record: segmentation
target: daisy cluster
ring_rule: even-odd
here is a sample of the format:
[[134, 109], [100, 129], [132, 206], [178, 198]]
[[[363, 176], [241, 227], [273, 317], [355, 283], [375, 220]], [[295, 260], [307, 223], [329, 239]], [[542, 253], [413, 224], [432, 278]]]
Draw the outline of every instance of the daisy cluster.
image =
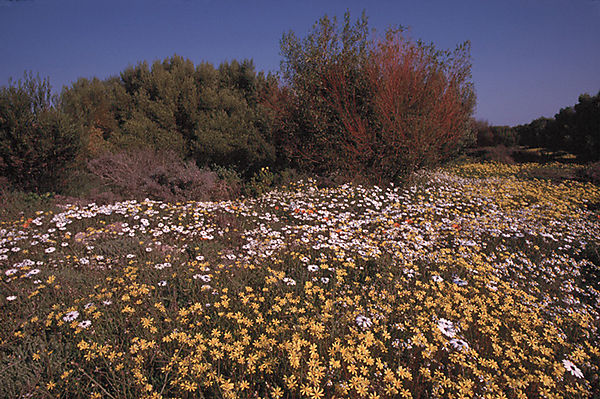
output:
[[541, 165], [499, 166], [492, 164], [465, 164], [415, 175], [415, 184], [406, 187], [345, 185], [321, 190], [313, 181], [301, 181], [254, 198], [220, 202], [164, 203], [152, 200], [123, 202], [110, 205], [65, 206], [60, 212], [41, 211], [18, 220], [0, 222], [1, 314], [0, 355], [0, 396], [127, 397], [321, 398], [474, 397], [587, 397], [600, 394], [599, 309], [600, 187], [572, 180], [538, 179], [529, 174]]

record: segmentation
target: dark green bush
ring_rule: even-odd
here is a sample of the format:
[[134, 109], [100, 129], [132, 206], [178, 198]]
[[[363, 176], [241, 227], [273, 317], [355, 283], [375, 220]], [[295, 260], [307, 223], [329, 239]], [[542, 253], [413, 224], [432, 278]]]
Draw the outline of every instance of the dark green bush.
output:
[[61, 93], [64, 109], [84, 127], [87, 146], [86, 156], [90, 158], [102, 155], [106, 151], [125, 151], [133, 149], [148, 148], [155, 151], [172, 151], [180, 157], [194, 159], [199, 166], [218, 165], [230, 167], [250, 176], [261, 167], [271, 163], [274, 158], [274, 150], [271, 143], [269, 119], [257, 100], [259, 89], [266, 79], [255, 71], [252, 61], [222, 63], [218, 69], [207, 63], [202, 63], [196, 66], [190, 61], [178, 56], [174, 56], [163, 61], [156, 61], [150, 66], [146, 61], [127, 68], [116, 78], [111, 78], [104, 81], [81, 79]]
[[35, 213], [41, 210], [45, 210], [54, 209], [54, 193], [50, 192], [40, 194], [32, 192], [25, 192], [17, 190], [12, 190], [2, 187], [0, 190], [0, 220], [16, 220], [22, 217], [34, 217]]
[[491, 126], [486, 120], [472, 121], [476, 139], [474, 144], [478, 147], [498, 146], [499, 145], [510, 147], [516, 145], [519, 140], [517, 132], [514, 128], [507, 126]]
[[71, 118], [54, 105], [51, 96], [51, 89], [48, 79], [43, 79], [27, 74], [15, 84], [10, 80], [8, 87], [0, 88], [0, 175], [5, 177], [14, 188], [41, 192], [48, 191], [56, 191], [59, 186], [66, 167], [73, 161], [80, 147], [81, 141], [79, 131]]

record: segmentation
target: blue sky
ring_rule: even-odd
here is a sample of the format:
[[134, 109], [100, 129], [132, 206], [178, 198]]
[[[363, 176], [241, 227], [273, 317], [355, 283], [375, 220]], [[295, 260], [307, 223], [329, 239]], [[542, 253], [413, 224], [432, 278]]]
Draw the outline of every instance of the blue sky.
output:
[[540, 116], [552, 117], [562, 107], [575, 104], [581, 93], [597, 94], [600, 89], [600, 0], [413, 0], [330, 1], [322, 0], [258, 0], [254, 1], [206, 0], [22, 0], [18, 1], [0, 0], [0, 85], [7, 85], [9, 77], [20, 78], [26, 69], [49, 77], [55, 91], [81, 77], [106, 77], [116, 75], [126, 67], [143, 60], [152, 61], [177, 54], [196, 62], [207, 61], [216, 65], [225, 60], [253, 58], [257, 70], [278, 71], [280, 61], [279, 40], [288, 29], [303, 37], [316, 20], [325, 14], [341, 18], [347, 8], [355, 18], [365, 9], [371, 27], [381, 31], [392, 25], [409, 26], [414, 38], [434, 43], [438, 48], [451, 49], [467, 39], [472, 43], [473, 80], [478, 97], [476, 116], [491, 123], [512, 125], [529, 122]]

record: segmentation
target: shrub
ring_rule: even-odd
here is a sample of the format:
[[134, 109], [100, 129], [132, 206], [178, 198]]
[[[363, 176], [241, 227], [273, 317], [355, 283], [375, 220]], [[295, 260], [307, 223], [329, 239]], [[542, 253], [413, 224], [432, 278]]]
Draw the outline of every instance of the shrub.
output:
[[378, 42], [373, 52], [367, 73], [375, 94], [373, 99], [376, 124], [366, 142], [374, 157], [369, 163], [376, 166], [386, 178], [396, 178], [402, 173], [420, 167], [437, 163], [453, 155], [469, 139], [470, 119], [474, 104], [474, 95], [470, 79], [469, 42], [462, 44], [452, 53], [441, 54], [431, 45], [414, 42], [397, 32], [388, 31], [385, 38]]
[[481, 147], [494, 146], [501, 145], [510, 147], [516, 145], [519, 140], [517, 130], [508, 126], [490, 126], [487, 121], [478, 120], [472, 122], [473, 127], [476, 139], [475, 142], [476, 146]]
[[507, 164], [516, 164], [513, 156], [514, 151], [502, 144], [500, 144], [493, 147], [489, 147], [483, 152], [482, 160]]
[[61, 96], [61, 108], [77, 122], [80, 127], [81, 136], [84, 143], [83, 154], [86, 158], [99, 156], [111, 149], [111, 143], [120, 130], [115, 113], [115, 100], [114, 91], [116, 83], [114, 78], [104, 82], [96, 78], [90, 79], [80, 78], [68, 89], [64, 89]]
[[74, 159], [80, 147], [81, 142], [79, 133], [71, 118], [54, 105], [51, 96], [51, 89], [48, 79], [34, 78], [31, 73], [25, 75], [23, 80], [19, 80], [16, 85], [10, 81], [9, 86], [0, 88], [0, 173], [16, 188], [41, 192], [48, 191], [56, 191], [65, 169]]
[[[6, 189], [3, 185], [0, 189], [0, 220], [17, 220], [21, 217], [28, 216], [34, 216], [36, 212], [41, 210], [44, 211], [54, 208], [54, 193], [49, 192], [41, 194]], [[25, 223], [28, 224], [27, 220]]]
[[98, 157], [107, 151], [124, 151], [147, 148], [157, 151], [169, 150], [186, 159], [193, 158], [198, 165], [205, 166], [216, 164], [226, 167], [231, 167], [248, 176], [273, 161], [274, 153], [270, 137], [270, 123], [261, 105], [257, 101], [259, 89], [265, 77], [256, 73], [252, 61], [233, 61], [221, 64], [218, 69], [205, 62], [195, 66], [191, 61], [175, 55], [162, 61], [157, 61], [149, 65], [146, 61], [127, 68], [118, 76], [104, 81], [80, 79], [62, 93], [62, 102], [66, 111], [81, 124], [87, 146], [85, 155], [90, 158]]
[[89, 172], [100, 180], [104, 187], [105, 197], [111, 194], [124, 199], [136, 198], [142, 199], [147, 197], [153, 199], [172, 202], [192, 200], [206, 200], [214, 198], [228, 198], [237, 194], [236, 187], [231, 187], [214, 172], [207, 169], [199, 169], [193, 161], [183, 162], [174, 152], [156, 152], [149, 150], [132, 150], [132, 151], [106, 155], [89, 161], [87, 165]]
[[251, 196], [259, 196], [265, 193], [271, 189], [275, 181], [275, 176], [271, 170], [267, 167], [264, 167], [254, 174], [250, 180], [245, 186], [245, 193]]
[[370, 38], [365, 15], [352, 26], [347, 12], [343, 27], [338, 29], [336, 19], [322, 18], [315, 25], [312, 32], [302, 41], [292, 33], [286, 34], [281, 41], [283, 58], [283, 87], [270, 86], [265, 96], [264, 104], [280, 116], [275, 127], [278, 137], [279, 152], [284, 154], [292, 165], [317, 172], [343, 171], [363, 174], [376, 180], [397, 178], [421, 166], [432, 164], [449, 157], [469, 138], [470, 126], [469, 122], [474, 104], [474, 95], [470, 80], [469, 42], [462, 44], [453, 52], [439, 52], [434, 47], [404, 36], [402, 28], [389, 29], [384, 37], [378, 40]]
[[277, 86], [272, 82], [264, 104], [273, 111], [275, 120], [275, 133], [279, 156], [289, 166], [297, 166], [306, 171], [328, 174], [342, 167], [347, 159], [345, 146], [344, 125], [328, 100], [330, 89], [326, 84], [325, 78], [334, 62], [338, 62], [348, 70], [355, 72], [346, 84], [357, 90], [357, 98], [366, 99], [370, 96], [362, 91], [368, 88], [365, 73], [359, 73], [367, 62], [369, 46], [367, 21], [364, 14], [353, 26], [350, 21], [350, 15], [346, 13], [342, 29], [338, 32], [337, 19], [330, 20], [326, 15], [314, 24], [312, 32], [305, 38], [301, 40], [292, 32], [285, 34], [281, 40], [282, 66], [282, 82]]

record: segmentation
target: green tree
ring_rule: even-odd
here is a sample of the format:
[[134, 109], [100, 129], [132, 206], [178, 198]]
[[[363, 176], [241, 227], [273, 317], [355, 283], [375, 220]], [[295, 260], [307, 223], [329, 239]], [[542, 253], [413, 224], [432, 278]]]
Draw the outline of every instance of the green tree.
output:
[[8, 179], [11, 184], [19, 189], [38, 191], [56, 191], [60, 185], [60, 179], [66, 167], [75, 159], [81, 143], [79, 132], [74, 121], [55, 104], [51, 95], [51, 87], [48, 79], [41, 79], [29, 73], [15, 84], [10, 80], [8, 86], [0, 88], [0, 174]]
[[195, 66], [191, 61], [176, 55], [161, 61], [156, 61], [150, 66], [146, 61], [127, 68], [116, 77], [104, 81], [81, 79], [62, 93], [62, 102], [66, 111], [82, 125], [87, 145], [87, 156], [92, 157], [99, 155], [104, 150], [125, 150], [135, 148], [148, 148], [154, 151], [172, 151], [182, 158], [192, 158], [201, 166], [219, 165], [234, 168], [243, 173], [251, 174], [262, 166], [272, 163], [274, 158], [270, 119], [262, 104], [258, 100], [258, 94], [265, 81], [264, 75], [255, 73], [253, 62], [248, 60], [223, 63], [217, 68], [205, 62]]
[[264, 77], [255, 73], [253, 63], [249, 61], [238, 62], [234, 60], [230, 63], [222, 63], [217, 70], [205, 64], [198, 67], [196, 72], [197, 80], [202, 83], [199, 99], [199, 110], [193, 134], [190, 141], [192, 155], [201, 166], [214, 164], [233, 167], [242, 172], [249, 174], [274, 161], [275, 153], [271, 140], [269, 119], [262, 105], [258, 101], [258, 90], [264, 83]]

